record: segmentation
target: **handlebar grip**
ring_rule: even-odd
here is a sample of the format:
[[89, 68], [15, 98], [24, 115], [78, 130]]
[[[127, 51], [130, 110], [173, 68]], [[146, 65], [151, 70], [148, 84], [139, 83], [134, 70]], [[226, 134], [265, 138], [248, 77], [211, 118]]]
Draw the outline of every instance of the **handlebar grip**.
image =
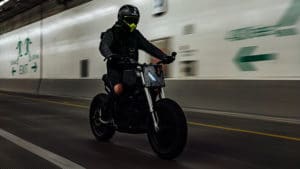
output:
[[177, 54], [176, 52], [173, 52], [172, 51], [171, 56], [175, 58]]

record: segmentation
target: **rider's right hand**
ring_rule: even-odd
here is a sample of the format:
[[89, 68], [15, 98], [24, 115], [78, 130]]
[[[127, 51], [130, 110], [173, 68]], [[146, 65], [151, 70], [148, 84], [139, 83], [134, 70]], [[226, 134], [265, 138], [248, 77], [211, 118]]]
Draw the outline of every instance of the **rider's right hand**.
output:
[[122, 59], [121, 58], [121, 56], [117, 54], [113, 54], [109, 56], [108, 59], [109, 60], [113, 60], [111, 59], [116, 60]]

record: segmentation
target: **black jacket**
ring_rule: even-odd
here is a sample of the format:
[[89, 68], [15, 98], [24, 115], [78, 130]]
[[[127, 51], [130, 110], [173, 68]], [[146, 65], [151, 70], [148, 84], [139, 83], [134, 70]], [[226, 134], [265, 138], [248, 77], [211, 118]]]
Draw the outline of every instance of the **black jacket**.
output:
[[[138, 62], [138, 49], [144, 50], [144, 51], [157, 58], [162, 60], [168, 57], [167, 55], [163, 53], [160, 49], [156, 47], [147, 40], [138, 30], [134, 30], [133, 32], [125, 32], [123, 28], [117, 22], [113, 27], [109, 29], [101, 35], [101, 42], [99, 48], [100, 51], [102, 55], [106, 58], [110, 57], [114, 55], [118, 55], [122, 57], [129, 57], [134, 59]], [[113, 59], [108, 61], [107, 66], [110, 67], [114, 67], [117, 65], [118, 59]]]

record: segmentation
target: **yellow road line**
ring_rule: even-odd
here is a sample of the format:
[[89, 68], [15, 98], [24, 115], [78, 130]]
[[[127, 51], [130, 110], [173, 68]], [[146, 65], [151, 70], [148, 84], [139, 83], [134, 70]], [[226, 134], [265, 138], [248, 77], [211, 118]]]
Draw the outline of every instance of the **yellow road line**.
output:
[[[300, 143], [300, 138], [274, 134], [267, 133], [254, 131], [241, 129], [235, 128], [226, 127], [222, 126], [207, 124], [196, 122], [188, 121], [189, 126], [190, 125], [206, 127], [211, 128], [220, 129], [230, 131], [238, 132], [264, 136], [276, 138], [293, 141], [299, 141]], [[53, 101], [45, 99], [39, 99], [26, 97], [20, 96], [18, 97], [22, 97], [25, 99], [36, 101], [43, 101], [45, 102], [57, 104], [80, 108], [89, 109], [89, 106], [84, 105], [80, 105], [67, 102], [63, 102]], [[14, 96], [16, 95], [5, 94], [10, 96]], [[2, 93], [0, 93], [0, 94], [4, 94]]]
[[226, 130], [230, 131], [246, 133], [258, 135], [266, 136], [270, 137], [283, 139], [288, 140], [296, 141], [300, 141], [300, 138], [294, 137], [285, 136], [281, 135], [267, 133], [254, 131], [241, 129], [225, 127], [221, 126], [214, 125], [201, 123], [195, 122], [190, 122], [189, 120], [188, 124], [198, 126], [200, 126], [212, 128]]
[[18, 96], [10, 94], [0, 92], [1, 95], [6, 95], [16, 97], [21, 97], [28, 100], [37, 101], [41, 101], [51, 103], [65, 105], [69, 106], [82, 108], [87, 109], [89, 108], [89, 106], [77, 104], [75, 104], [63, 101], [64, 102], [54, 101], [53, 101], [45, 99], [32, 98], [24, 96]]
[[25, 98], [27, 99], [35, 101], [42, 101], [50, 103], [58, 104], [63, 105], [74, 107], [77, 107], [87, 109], [89, 108], [89, 106], [77, 104], [70, 103], [68, 102], [64, 102], [54, 101], [43, 99]]

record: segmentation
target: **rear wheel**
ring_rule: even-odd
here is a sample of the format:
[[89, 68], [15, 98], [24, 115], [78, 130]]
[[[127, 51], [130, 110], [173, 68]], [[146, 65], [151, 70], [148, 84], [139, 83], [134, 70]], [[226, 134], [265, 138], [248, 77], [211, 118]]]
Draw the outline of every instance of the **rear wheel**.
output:
[[157, 101], [154, 108], [157, 113], [159, 121], [159, 130], [157, 133], [154, 129], [153, 124], [151, 126], [148, 133], [148, 138], [151, 145], [154, 151], [160, 158], [165, 159], [173, 159], [180, 155], [184, 148], [186, 144], [187, 138], [187, 126], [186, 119], [184, 113], [180, 107], [177, 103], [169, 99], [162, 99]]
[[112, 138], [115, 132], [115, 128], [112, 126], [101, 123], [100, 118], [101, 114], [106, 110], [105, 107], [107, 103], [108, 97], [106, 94], [97, 94], [99, 95], [95, 96], [91, 104], [90, 109], [90, 116], [89, 114], [90, 121], [90, 125], [93, 133], [95, 137], [98, 141], [106, 141]]

